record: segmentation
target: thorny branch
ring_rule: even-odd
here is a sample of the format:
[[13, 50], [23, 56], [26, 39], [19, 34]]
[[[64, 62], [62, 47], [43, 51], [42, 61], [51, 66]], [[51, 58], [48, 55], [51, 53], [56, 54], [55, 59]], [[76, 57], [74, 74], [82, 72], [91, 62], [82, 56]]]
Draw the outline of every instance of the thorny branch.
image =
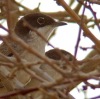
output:
[[79, 43], [81, 39], [81, 31], [82, 33], [81, 25], [82, 25], [84, 21], [83, 22], [85, 10], [85, 6], [87, 3], [87, 2], [86, 0], [83, 10], [81, 20], [79, 30], [77, 41], [75, 48], [74, 56], [76, 57], [78, 50]]
[[83, 2], [79, 2], [85, 6], [85, 8], [86, 8], [90, 10], [95, 20], [96, 21], [94, 21], [97, 26], [99, 31], [100, 31], [99, 21], [98, 20], [96, 14], [96, 12], [95, 12], [89, 2], [89, 4], [84, 4]]
[[[79, 16], [72, 10], [71, 9], [64, 0], [57, 0], [57, 3], [63, 6], [66, 11], [69, 12], [70, 16], [80, 25], [81, 20]], [[84, 34], [88, 37], [94, 42], [96, 47], [97, 47], [97, 48], [99, 52], [100, 44], [100, 43], [98, 39], [92, 34], [84, 23], [81, 25], [81, 27], [83, 30], [84, 32], [85, 30]]]

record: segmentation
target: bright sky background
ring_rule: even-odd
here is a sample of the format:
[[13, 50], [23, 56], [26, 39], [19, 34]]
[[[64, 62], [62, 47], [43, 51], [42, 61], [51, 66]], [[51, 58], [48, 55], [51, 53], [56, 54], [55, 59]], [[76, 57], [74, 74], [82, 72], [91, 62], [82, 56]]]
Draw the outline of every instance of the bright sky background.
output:
[[[80, 27], [76, 24], [74, 24], [68, 23], [68, 25], [60, 27], [57, 29], [57, 33], [50, 41], [50, 42], [52, 45], [61, 49], [63, 49], [73, 54], [74, 54], [75, 47], [78, 34], [79, 28]], [[47, 12], [50, 11], [48, 12], [64, 11], [64, 9], [60, 6], [58, 6], [54, 0], [42, 0], [42, 4], [40, 6], [41, 11]], [[27, 7], [32, 9], [37, 7], [39, 2], [41, 2], [41, 0], [15, 0], [17, 1], [21, 1], [21, 3]], [[81, 36], [80, 46], [85, 47], [91, 47], [93, 44], [91, 40], [86, 37]], [[82, 91], [80, 92], [77, 91], [77, 89], [74, 90], [70, 93], [77, 99], [84, 99], [84, 95]], [[90, 51], [91, 50], [86, 51], [80, 50], [82, 49], [78, 49], [77, 59], [80, 60], [84, 58]], [[87, 90], [87, 95], [93, 97], [91, 96], [96, 96], [96, 95], [100, 94], [100, 89], [96, 90], [98, 91], [90, 90], [90, 88], [88, 92]], [[94, 35], [98, 38], [100, 38], [100, 33], [97, 28], [96, 26], [94, 29], [90, 29]], [[98, 11], [97, 15], [100, 17], [100, 7], [97, 5], [92, 5], [92, 6], [96, 12]], [[87, 10], [86, 12], [86, 16], [87, 14], [90, 18], [91, 16], [91, 14], [89, 10]], [[50, 46], [46, 46], [46, 51], [50, 49], [52, 48]], [[68, 2], [70, 0], [64, 0]], [[82, 88], [81, 86], [77, 88]], [[73, 8], [75, 6], [74, 4]]]

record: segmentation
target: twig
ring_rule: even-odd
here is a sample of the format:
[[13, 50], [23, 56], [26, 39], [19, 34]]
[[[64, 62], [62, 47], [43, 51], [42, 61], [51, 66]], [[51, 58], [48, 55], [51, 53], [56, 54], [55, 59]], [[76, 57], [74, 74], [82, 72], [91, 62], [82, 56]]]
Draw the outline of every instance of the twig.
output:
[[33, 79], [35, 78], [40, 81], [43, 82], [48, 82], [45, 80], [41, 77], [37, 75], [36, 74], [36, 73], [31, 70], [27, 68], [23, 69], [29, 74], [31, 75]]
[[89, 86], [93, 89], [98, 88], [100, 88], [100, 84], [90, 84], [90, 83], [86, 81], [87, 82], [83, 82], [87, 85], [85, 86]]
[[[87, 1], [90, 3], [99, 4], [100, 6], [100, 1], [98, 0], [84, 0]], [[80, 1], [84, 1], [82, 0], [77, 0]]]
[[24, 95], [28, 93], [38, 91], [40, 89], [36, 87], [37, 88], [25, 88], [18, 90], [13, 91], [0, 95], [0, 98], [9, 98], [7, 97], [14, 96], [20, 94]]
[[[40, 33], [33, 28], [25, 19], [23, 19], [25, 23], [26, 27], [27, 26], [33, 31], [37, 34], [47, 43], [52, 47], [55, 48], [52, 44], [50, 44], [46, 38]], [[70, 63], [66, 57], [62, 54], [60, 50], [56, 48], [55, 51], [65, 60], [68, 65], [69, 63], [71, 67], [72, 66], [75, 70], [76, 65], [75, 67], [75, 63], [74, 65]], [[76, 61], [76, 60], [75, 59], [75, 61]]]
[[[6, 62], [7, 61], [12, 63], [15, 64], [15, 61], [12, 61], [12, 58], [8, 57], [5, 55], [1, 53], [0, 54], [0, 61], [5, 61]], [[15, 59], [14, 58], [14, 60], [15, 60]]]
[[64, 71], [59, 68], [60, 67], [56, 65], [51, 63], [52, 62], [48, 59], [46, 58], [48, 57], [43, 56], [36, 51], [36, 50], [31, 48], [29, 45], [19, 38], [15, 36], [15, 34], [11, 35], [11, 38], [16, 42], [27, 50], [31, 53], [35, 55], [46, 62], [48, 64], [54, 68], [56, 70], [63, 75], [65, 75]]
[[85, 11], [85, 6], [87, 3], [87, 2], [86, 0], [83, 10], [81, 20], [79, 30], [77, 41], [75, 48], [75, 52], [74, 53], [75, 59], [78, 51], [78, 47], [80, 42], [81, 36], [81, 30], [82, 32], [81, 25], [83, 24], [83, 20]]
[[7, 29], [3, 26], [0, 24], [0, 28], [1, 28], [7, 32], [8, 32], [8, 29]]
[[12, 33], [11, 24], [11, 20], [10, 7], [10, 0], [7, 0], [6, 3], [7, 14], [6, 12], [7, 19], [8, 31], [9, 35], [10, 34]]
[[96, 15], [96, 12], [94, 12], [90, 4], [87, 6], [86, 6], [92, 13], [95, 19], [95, 22], [100, 32], [99, 20], [98, 22]]
[[13, 64], [9, 62], [0, 62], [0, 66], [3, 65], [1, 66], [6, 66], [11, 68], [14, 67], [14, 64]]
[[[81, 20], [79, 16], [70, 8], [64, 0], [56, 0], [59, 4], [63, 6], [65, 9], [76, 22], [80, 25]], [[81, 25], [81, 27], [84, 31], [85, 35], [91, 39], [95, 44], [99, 51], [100, 49], [100, 42], [90, 31], [84, 23]]]
[[21, 59], [18, 54], [9, 44], [5, 38], [2, 38], [4, 42], [7, 46], [9, 49], [13, 54], [16, 58], [17, 61], [20, 62], [21, 62]]
[[56, 88], [57, 93], [62, 97], [60, 98], [67, 99], [67, 95], [64, 94], [61, 90], [57, 89]]
[[98, 95], [98, 96], [90, 98], [91, 99], [99, 99], [100, 97], [100, 95]]
[[49, 45], [54, 48], [55, 47], [51, 44], [49, 42], [43, 35], [34, 29], [32, 25], [30, 25], [23, 17], [23, 21], [26, 23], [23, 23], [27, 26], [33, 31], [37, 34], [39, 35], [37, 36], [39, 36]]
[[19, 3], [14, 0], [13, 1], [14, 3], [19, 6], [23, 8], [25, 9], [23, 10], [28, 10], [29, 12], [30, 9]]
[[[100, 32], [99, 20], [97, 18], [95, 10], [94, 12], [90, 4], [89, 2], [89, 5], [87, 5], [82, 2], [81, 2], [86, 8], [90, 10], [93, 15], [93, 16], [95, 20], [94, 20]], [[87, 0], [87, 1], [88, 1], [89, 0]]]

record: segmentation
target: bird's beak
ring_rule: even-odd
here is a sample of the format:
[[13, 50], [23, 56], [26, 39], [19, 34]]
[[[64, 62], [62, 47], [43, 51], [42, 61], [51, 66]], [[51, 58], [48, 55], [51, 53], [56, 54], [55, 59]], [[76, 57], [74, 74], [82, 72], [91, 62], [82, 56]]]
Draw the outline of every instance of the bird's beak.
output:
[[59, 21], [61, 22], [57, 22], [53, 25], [57, 26], [61, 26], [66, 25], [68, 24], [65, 22]]

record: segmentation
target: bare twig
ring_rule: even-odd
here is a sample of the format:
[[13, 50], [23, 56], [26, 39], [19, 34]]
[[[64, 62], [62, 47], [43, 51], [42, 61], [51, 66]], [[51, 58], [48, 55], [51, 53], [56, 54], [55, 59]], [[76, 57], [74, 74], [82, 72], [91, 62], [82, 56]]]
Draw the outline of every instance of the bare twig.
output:
[[[80, 25], [81, 20], [79, 16], [70, 8], [64, 0], [56, 0], [59, 4], [63, 6], [65, 9], [76, 22]], [[95, 44], [99, 51], [100, 49], [100, 42], [90, 31], [84, 23], [81, 25], [81, 27], [84, 31], [85, 35], [91, 39]]]
[[27, 68], [23, 69], [33, 77], [33, 80], [35, 78], [40, 81], [43, 82], [48, 82], [46, 80], [39, 76], [34, 72], [31, 70]]
[[[80, 39], [81, 33], [81, 29], [82, 31], [81, 26], [83, 23], [83, 18], [85, 11], [85, 6], [84, 6], [81, 19], [79, 30], [77, 41], [75, 48], [74, 56], [76, 57], [78, 50], [79, 43], [81, 38]], [[87, 2], [87, 0], [85, 4], [86, 6]]]
[[0, 95], [0, 98], [7, 98], [11, 96], [14, 96], [20, 94], [24, 95], [30, 92], [34, 92], [39, 90], [39, 88], [24, 88], [22, 89], [13, 91]]

